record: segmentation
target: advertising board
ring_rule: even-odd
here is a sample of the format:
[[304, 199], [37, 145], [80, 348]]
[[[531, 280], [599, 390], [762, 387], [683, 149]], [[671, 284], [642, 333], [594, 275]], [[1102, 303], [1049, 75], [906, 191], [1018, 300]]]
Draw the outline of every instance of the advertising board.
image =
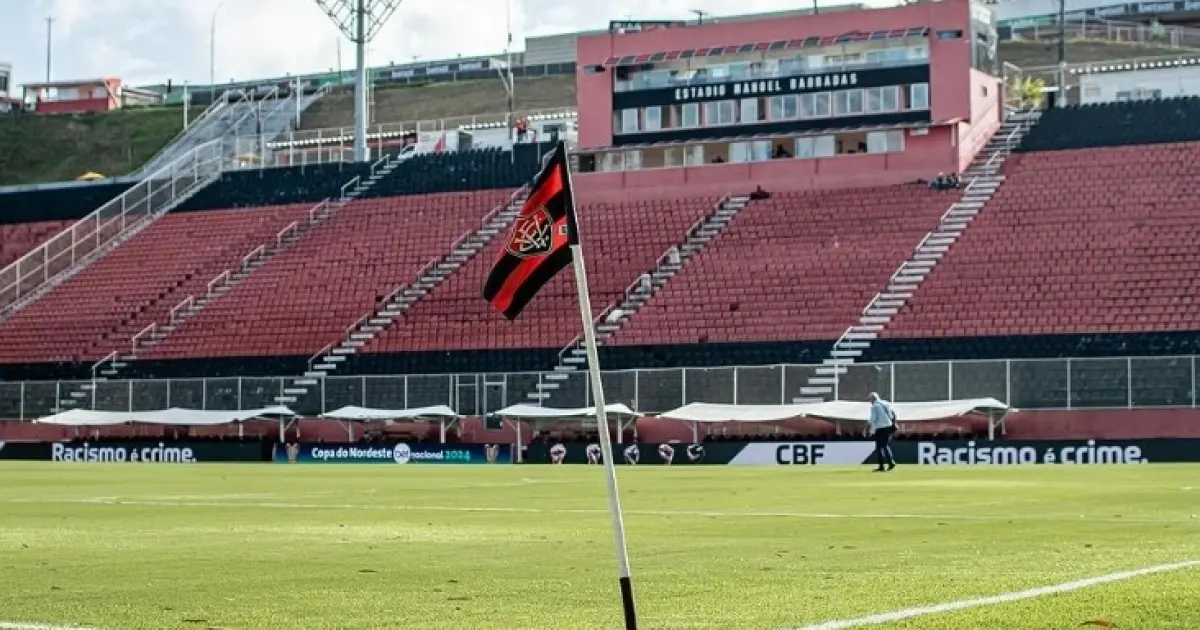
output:
[[356, 464], [511, 464], [511, 447], [507, 445], [469, 444], [444, 445], [440, 444], [396, 443], [364, 444], [354, 443], [300, 443], [276, 447], [273, 459], [278, 463]]
[[[946, 466], [1064, 465], [1105, 465], [1180, 462], [1200, 462], [1200, 439], [1164, 439], [1135, 440], [954, 441], [936, 440], [897, 441], [891, 446], [896, 460], [901, 465]], [[740, 442], [674, 443], [670, 444], [648, 443], [614, 445], [618, 465], [738, 465], [761, 466], [862, 465], [874, 462], [874, 443], [869, 441], [840, 441], [806, 442]], [[534, 464], [602, 464], [599, 444], [593, 443], [532, 444], [525, 452], [524, 462]]]

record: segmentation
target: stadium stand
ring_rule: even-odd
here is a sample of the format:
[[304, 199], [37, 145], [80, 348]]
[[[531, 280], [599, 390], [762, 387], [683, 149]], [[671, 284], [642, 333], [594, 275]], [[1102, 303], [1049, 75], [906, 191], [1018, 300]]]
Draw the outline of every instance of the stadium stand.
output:
[[242, 258], [247, 252], [273, 236], [286, 224], [307, 215], [309, 205], [262, 208], [251, 212], [233, 210], [168, 215], [33, 304], [20, 311], [0, 325], [0, 362], [50, 362], [95, 361], [115, 350], [127, 349], [132, 336], [150, 323], [163, 323], [178, 300], [203, 288], [212, 277]]
[[0, 193], [0, 222], [7, 223], [80, 219], [128, 190], [132, 184], [121, 182], [72, 182], [57, 185], [29, 187], [18, 190]]
[[511, 191], [491, 191], [396, 197], [358, 201], [350, 204], [290, 250], [276, 258], [146, 354], [146, 358], [300, 355], [315, 353], [326, 344], [341, 338], [346, 329], [395, 287], [412, 280], [425, 264], [448, 248], [455, 238], [478, 227], [483, 216], [509, 198]]
[[1200, 118], [1200, 98], [1071, 107], [1047, 113], [1027, 137], [1022, 148], [1039, 150], [1014, 155], [1007, 178], [992, 203], [889, 326], [875, 356], [896, 356], [916, 360], [998, 356], [1022, 357], [1150, 356], [1200, 353], [1200, 343], [1193, 332], [1200, 318], [1200, 287], [1195, 279], [1200, 266], [1194, 243], [1200, 242], [1200, 223], [1193, 212], [1200, 143], [1169, 141], [1196, 137]]
[[[437, 289], [430, 296], [410, 309], [403, 325], [389, 328], [365, 348], [365, 352], [443, 351], [518, 348], [562, 348], [578, 334], [577, 326], [558, 325], [578, 318], [573, 276], [560, 273], [540, 294], [522, 315], [523, 326], [513, 326], [497, 316], [492, 307], [479, 298], [480, 288], [504, 245], [500, 239]], [[583, 196], [578, 210], [588, 254], [593, 262], [589, 280], [593, 307], [597, 313], [624, 296], [624, 290], [640, 276], [653, 270], [657, 260], [671, 247], [680, 244], [688, 228], [713, 211], [718, 199], [710, 197], [622, 200], [590, 200]], [[632, 225], [637, 225], [636, 237], [629, 232]]]
[[[1158, 57], [1180, 53], [1182, 49], [1148, 43], [1135, 43], [1116, 41], [1077, 39], [1069, 39], [1066, 46], [1066, 59], [1069, 64], [1102, 62], [1140, 57]], [[1023, 68], [1042, 68], [1058, 65], [1057, 41], [1016, 41], [1003, 41], [998, 44], [998, 55], [1001, 61]]]
[[[404, 121], [433, 120], [501, 113], [507, 110], [507, 96], [499, 79], [487, 81], [468, 81], [449, 83], [436, 83], [420, 86], [379, 87], [373, 92], [374, 102], [371, 112], [372, 122], [387, 123]], [[575, 76], [569, 75], [515, 79], [513, 110], [524, 111], [575, 106]], [[302, 120], [301, 129], [316, 129], [354, 126], [352, 89], [329, 94], [309, 108]]]
[[1039, 125], [1022, 142], [1021, 151], [1043, 151], [1193, 141], [1200, 141], [1200, 96], [1133, 102], [1107, 103], [1055, 109], [1044, 112]]
[[[93, 114], [45, 116], [41, 115], [0, 116], [0, 186], [72, 180], [90, 171], [112, 177], [122, 175], [139, 168], [181, 130], [183, 121], [182, 108], [125, 109]], [[5, 205], [0, 195], [0, 209]]]
[[[888, 331], [888, 335], [929, 338], [1003, 335], [1182, 331], [1192, 329], [1200, 318], [1200, 224], [1195, 215], [1195, 187], [1185, 182], [1200, 175], [1200, 143], [1177, 143], [1149, 146], [1077, 150], [1026, 155], [1011, 172], [989, 208], [914, 297], [913, 304]], [[1114, 171], [1122, 171], [1127, 177], [1114, 180]]]
[[747, 206], [721, 235], [636, 315], [613, 342], [622, 345], [652, 345], [833, 339], [840, 335], [913, 248], [958, 197], [957, 191], [931, 191], [925, 186], [916, 185], [813, 192], [785, 192]]
[[17, 260], [49, 239], [65, 229], [70, 225], [70, 221], [41, 221], [25, 223], [0, 224], [0, 269]]

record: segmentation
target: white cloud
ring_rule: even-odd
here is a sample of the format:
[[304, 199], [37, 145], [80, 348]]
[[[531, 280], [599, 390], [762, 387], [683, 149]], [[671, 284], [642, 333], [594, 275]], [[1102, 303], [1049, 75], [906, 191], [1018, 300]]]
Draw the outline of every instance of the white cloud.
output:
[[[340, 44], [343, 68], [354, 66], [354, 50], [313, 0], [147, 0], [0, 0], [0, 4], [17, 4], [17, 9], [4, 8], [7, 23], [0, 26], [0, 41], [12, 42], [19, 81], [39, 80], [44, 63], [45, 15], [54, 15], [54, 78], [65, 79], [104, 75], [115, 76], [137, 83], [188, 80], [207, 83], [209, 74], [209, 40], [215, 10], [216, 22], [216, 80], [276, 77], [287, 73], [319, 71], [336, 67]], [[507, 0], [403, 0], [389, 22], [382, 27], [368, 50], [372, 65], [421, 59], [440, 59], [501, 52], [506, 44]], [[609, 19], [691, 19], [693, 8], [718, 15], [797, 8], [790, 0], [512, 0], [511, 19], [518, 49], [524, 37], [606, 26]]]

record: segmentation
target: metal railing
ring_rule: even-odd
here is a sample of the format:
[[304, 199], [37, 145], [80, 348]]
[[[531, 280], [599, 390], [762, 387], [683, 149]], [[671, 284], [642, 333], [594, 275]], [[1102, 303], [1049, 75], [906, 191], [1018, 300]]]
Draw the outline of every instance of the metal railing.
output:
[[[528, 192], [528, 186], [523, 186], [511, 195], [508, 201], [492, 209], [481, 221], [480, 227], [460, 234], [447, 249], [447, 253], [432, 259], [415, 274], [416, 281], [412, 284], [405, 284], [397, 286], [378, 303], [381, 307], [388, 304], [402, 292], [411, 288], [415, 282], [424, 277], [456, 251], [463, 242], [489, 225], [500, 213], [509, 208]], [[362, 316], [347, 328], [338, 340], [328, 343], [308, 359], [307, 363], [309, 371], [313, 371], [313, 366], [324, 359], [332, 349], [360, 329], [364, 322], [376, 316], [379, 308]], [[372, 165], [373, 172], [376, 165]]]
[[153, 164], [168, 152], [175, 150], [177, 144], [186, 137], [200, 132], [203, 128], [212, 123], [219, 117], [219, 113], [224, 111], [230, 100], [230, 92], [224, 92], [219, 98], [215, 100], [198, 116], [191, 120], [188, 126], [183, 129], [173, 138], [159, 149], [135, 174], [140, 176], [144, 174], [147, 167]]
[[[979, 170], [980, 174], [972, 177], [963, 191], [963, 197], [981, 183], [981, 178], [994, 176], [999, 170], [1003, 162], [1019, 143], [1022, 135], [1035, 121], [1036, 117], [1027, 117], [1018, 121], [1016, 127], [1003, 138], [1004, 148], [993, 153]], [[926, 233], [913, 251], [918, 252], [947, 221], [955, 211], [959, 204], [955, 201], [939, 219], [936, 229]], [[912, 258], [904, 261], [890, 277], [885, 284], [885, 289], [893, 284], [898, 276], [909, 268]], [[834, 344], [835, 349], [849, 339], [851, 335], [860, 324], [856, 323], [847, 328]], [[877, 292], [859, 315], [865, 315], [883, 298], [884, 292]]]
[[[618, 300], [607, 305], [600, 314], [592, 319], [593, 328], [602, 323], [619, 305], [623, 303], [642, 285], [641, 276], [627, 286]], [[682, 244], [686, 244], [698, 230], [710, 220], [732, 196], [732, 193], [727, 193], [715, 204], [713, 212], [709, 215], [696, 220], [684, 233]], [[572, 351], [583, 343], [583, 332], [580, 332], [565, 346], [560, 350], [557, 356], [557, 362], [561, 364], [565, 355]], [[650, 273], [662, 266], [670, 257], [673, 246], [655, 260]]]
[[[1200, 48], [1200, 29], [1182, 26], [1157, 25], [1084, 17], [1077, 21], [1068, 21], [1064, 29], [1067, 40], [1107, 41], [1111, 42], [1160, 46], [1166, 48]], [[1052, 23], [1012, 27], [1013, 39], [1017, 41], [1024, 40], [1057, 40], [1061, 33], [1056, 20]]]
[[[842, 400], [863, 400], [872, 390], [896, 402], [994, 397], [1019, 409], [1119, 409], [1196, 407], [1200, 380], [1195, 356], [952, 361], [848, 365], [840, 392]], [[554, 395], [555, 407], [583, 407], [591, 401], [586, 371], [547, 379], [550, 372], [535, 373], [327, 377], [289, 407], [310, 416], [348, 405], [395, 409], [447, 404], [464, 415], [480, 414], [518, 403], [543, 380], [560, 384]], [[663, 412], [693, 402], [740, 404], [785, 404], [804, 396], [801, 391], [815, 373], [816, 365], [770, 365], [703, 368], [612, 370], [603, 373], [607, 397], [645, 413]], [[271, 406], [292, 377], [96, 381], [96, 410], [135, 411], [178, 407], [217, 410], [251, 409]], [[0, 419], [29, 420], [48, 415], [63, 395], [90, 381], [45, 381], [41, 382], [0, 382]]]
[[223, 167], [219, 141], [213, 141], [200, 146], [139, 182], [111, 201], [103, 205], [59, 234], [0, 270], [0, 320], [30, 301], [44, 290], [66, 279], [85, 263], [101, 255], [147, 225], [175, 202], [220, 173]]
[[[396, 121], [367, 125], [367, 139], [383, 139], [399, 137], [407, 133], [428, 133], [502, 125], [506, 123], [508, 114], [503, 112], [477, 115], [410, 121]], [[268, 147], [275, 150], [351, 142], [355, 133], [352, 126], [293, 131], [279, 135], [268, 143]], [[548, 108], [515, 112], [514, 116], [533, 120], [557, 118], [577, 118], [577, 110], [564, 108]]]

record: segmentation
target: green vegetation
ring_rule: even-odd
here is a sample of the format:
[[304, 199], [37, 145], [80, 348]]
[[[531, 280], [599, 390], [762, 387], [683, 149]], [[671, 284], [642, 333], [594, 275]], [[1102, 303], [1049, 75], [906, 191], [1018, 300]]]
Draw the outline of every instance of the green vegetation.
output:
[[112, 177], [125, 174], [141, 166], [171, 140], [182, 128], [182, 109], [176, 108], [158, 108], [118, 110], [104, 113], [76, 115], [28, 115], [0, 117], [0, 185], [20, 184], [72, 180], [89, 171]]
[[[232, 630], [411, 628], [457, 630], [474, 628], [608, 630], [622, 626], [601, 470], [595, 467], [46, 464], [0, 463], [0, 623], [154, 630], [219, 628]], [[621, 470], [632, 561], [644, 628], [772, 630], [1030, 589], [1128, 570], [1200, 558], [1200, 499], [1195, 466], [1145, 465], [919, 469], [907, 466], [882, 476], [861, 468], [644, 467]], [[1074, 628], [1095, 619], [1141, 630], [1196, 628], [1200, 567], [1083, 588], [1073, 592], [916, 617], [884, 628], [959, 630], [966, 628]]]

